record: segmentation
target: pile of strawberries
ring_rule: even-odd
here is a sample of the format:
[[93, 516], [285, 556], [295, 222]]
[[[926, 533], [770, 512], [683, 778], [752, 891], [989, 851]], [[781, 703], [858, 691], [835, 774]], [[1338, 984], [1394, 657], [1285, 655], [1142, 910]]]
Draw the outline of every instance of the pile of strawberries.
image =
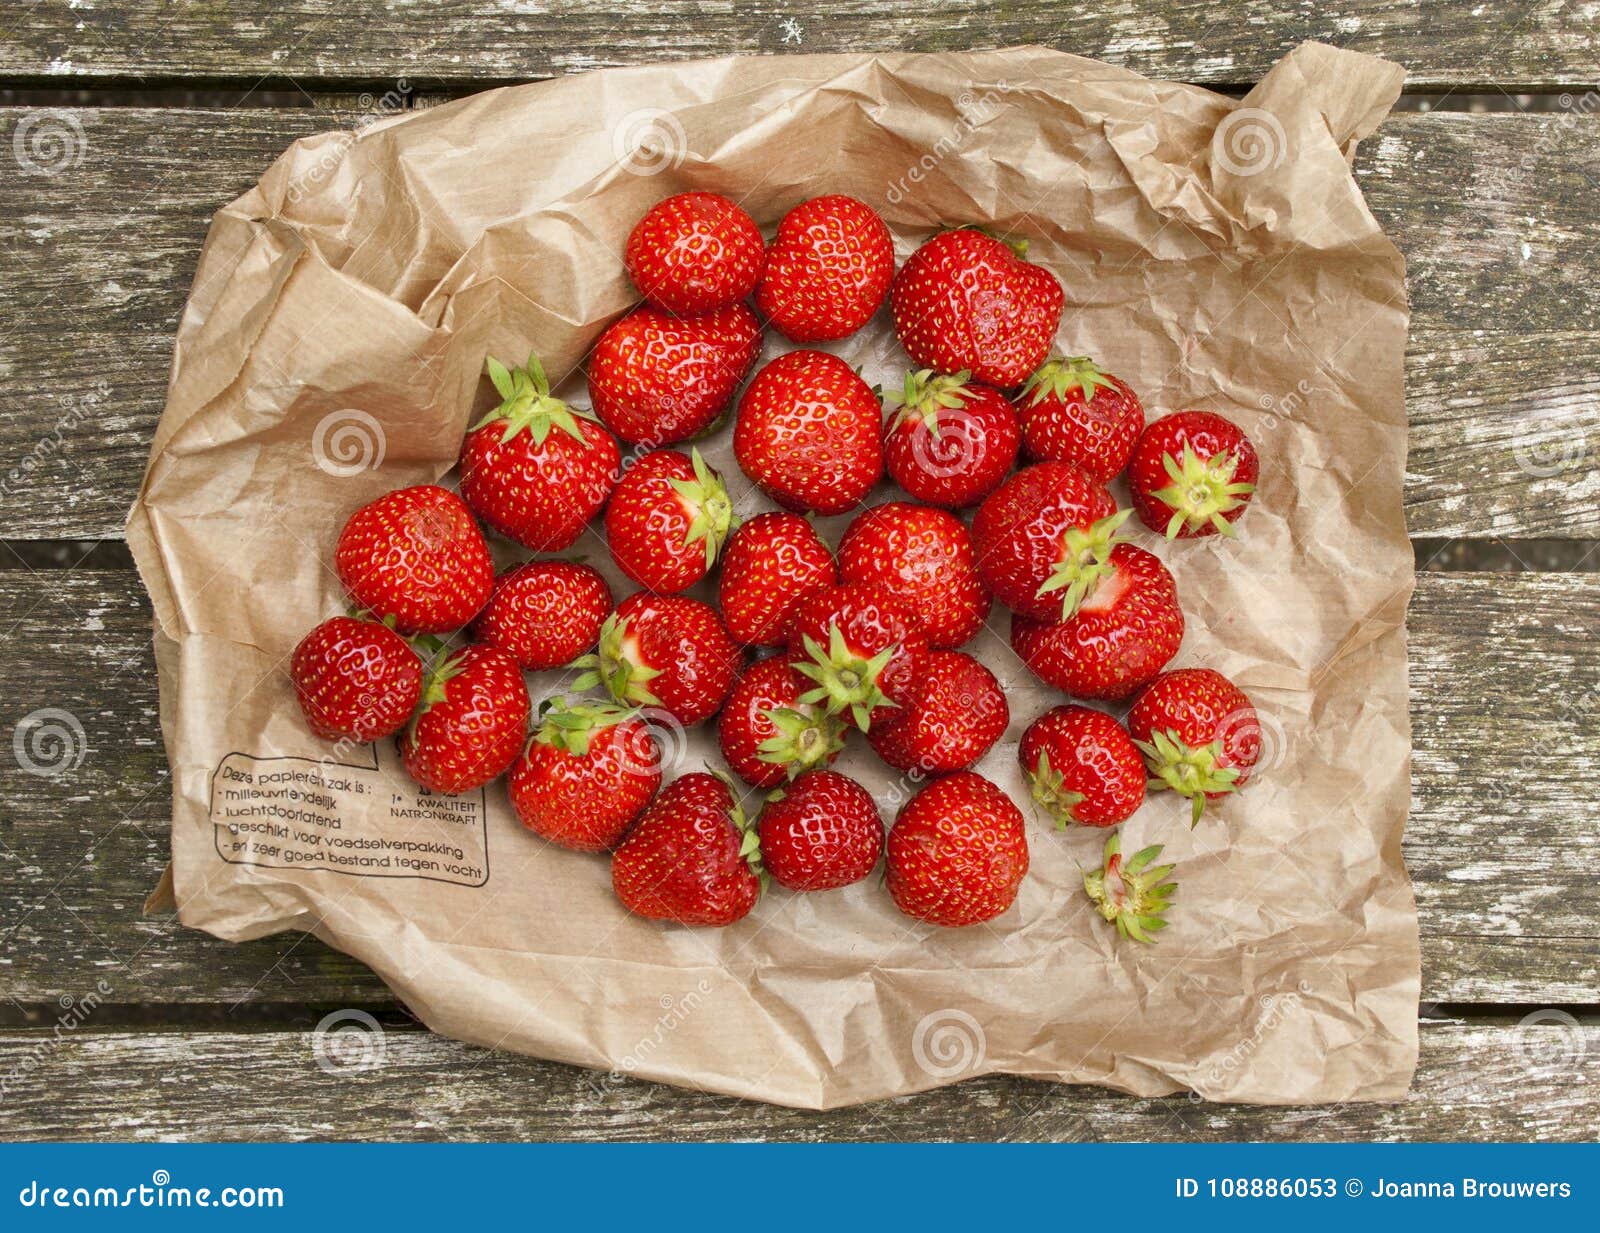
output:
[[[870, 207], [845, 196], [820, 196], [789, 211], [768, 246], [752, 218], [724, 196], [696, 191], [658, 202], [628, 237], [624, 264], [645, 302], [603, 332], [588, 363], [589, 411], [557, 399], [537, 357], [517, 369], [486, 361], [500, 403], [467, 432], [459, 458], [459, 494], [433, 485], [396, 490], [353, 513], [338, 540], [335, 566], [357, 612], [316, 626], [293, 654], [292, 679], [311, 729], [323, 739], [368, 742], [396, 735], [405, 770], [428, 792], [462, 793], [507, 774], [510, 802], [528, 830], [574, 850], [610, 853], [614, 891], [633, 913], [691, 924], [728, 925], [748, 914], [769, 878], [794, 891], [822, 891], [866, 879], [886, 858], [888, 894], [907, 916], [953, 927], [992, 919], [1011, 907], [1030, 862], [1024, 816], [1003, 790], [970, 770], [1010, 724], [1007, 698], [990, 669], [960, 649], [984, 627], [995, 599], [1011, 610], [1010, 645], [1040, 679], [1077, 699], [1133, 700], [1125, 726], [1106, 711], [1065, 703], [1034, 719], [1018, 749], [1036, 803], [1060, 825], [1116, 826], [1141, 806], [1148, 786], [1189, 797], [1193, 815], [1245, 783], [1260, 752], [1259, 724], [1248, 698], [1220, 673], [1200, 666], [1167, 671], [1185, 630], [1175, 579], [1158, 557], [1122, 536], [1129, 514], [1169, 540], [1232, 533], [1252, 494], [1259, 463], [1249, 439], [1225, 417], [1197, 410], [1146, 420], [1134, 389], [1085, 358], [1050, 356], [1065, 298], [1054, 275], [981, 229], [948, 230], [929, 239], [896, 271], [891, 233]], [[1140, 941], [1159, 928], [1174, 885], [1153, 846], [1124, 861], [1115, 831], [1084, 887], [1106, 920]], [[913, 371], [885, 397], [839, 357], [808, 345], [849, 337], [887, 300]], [[739, 521], [722, 478], [695, 450], [663, 448], [713, 433], [740, 390], [732, 435], [738, 466], [778, 508]], [[886, 834], [872, 795], [830, 767], [855, 731], [915, 789]], [[713, 721], [730, 774], [692, 772], [662, 786], [664, 734]], [[618, 603], [593, 567], [559, 558], [601, 514], [615, 567], [640, 588]], [[569, 691], [532, 706], [523, 671], [571, 667]], [[481, 525], [544, 557], [495, 571]], [[796, 345], [744, 382], [761, 353], [763, 320]], [[809, 518], [858, 511], [833, 551]], [[886, 471], [910, 498], [860, 508]], [[682, 594], [715, 572], [716, 606]], [[1120, 510], [1107, 485], [1126, 472], [1133, 508]], [[733, 777], [769, 794], [749, 813]]]

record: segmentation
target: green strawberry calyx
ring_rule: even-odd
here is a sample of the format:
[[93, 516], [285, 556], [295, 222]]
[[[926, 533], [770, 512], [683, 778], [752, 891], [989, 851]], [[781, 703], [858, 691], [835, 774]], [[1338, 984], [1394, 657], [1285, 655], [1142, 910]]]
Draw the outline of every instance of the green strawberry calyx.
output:
[[829, 715], [849, 714], [855, 726], [863, 732], [869, 731], [871, 712], [878, 707], [898, 705], [882, 691], [879, 681], [882, 671], [898, 650], [899, 643], [892, 644], [871, 657], [863, 657], [848, 647], [837, 624], [830, 625], [828, 648], [824, 648], [808, 635], [802, 641], [809, 660], [796, 660], [795, 669], [818, 686], [801, 695], [797, 701], [806, 704], [821, 704]]
[[1110, 560], [1113, 549], [1121, 540], [1117, 533], [1133, 511], [1126, 508], [1095, 522], [1086, 529], [1070, 526], [1063, 535], [1057, 565], [1035, 594], [1040, 597], [1061, 591], [1062, 610], [1060, 619], [1065, 621], [1073, 616], [1101, 579], [1116, 572]]
[[1065, 830], [1071, 822], [1079, 822], [1075, 808], [1085, 799], [1084, 794], [1065, 787], [1063, 774], [1050, 768], [1048, 751], [1041, 751], [1035, 768], [1025, 771], [1032, 797], [1044, 812], [1055, 820], [1058, 829]]
[[1177, 460], [1169, 453], [1163, 455], [1162, 464], [1171, 484], [1149, 494], [1175, 511], [1165, 529], [1166, 538], [1174, 539], [1181, 529], [1199, 530], [1209, 525], [1222, 535], [1232, 537], [1236, 534], [1230, 521], [1224, 516], [1243, 505], [1256, 486], [1234, 481], [1238, 461], [1226, 450], [1203, 459], [1186, 442]]
[[636, 658], [637, 650], [628, 632], [628, 622], [612, 613], [602, 625], [596, 651], [576, 659], [573, 666], [583, 670], [573, 683], [573, 689], [580, 691], [602, 686], [617, 704], [660, 706], [662, 702], [648, 688], [647, 682], [660, 675], [660, 670], [647, 666]]
[[1084, 404], [1091, 402], [1099, 388], [1115, 391], [1115, 381], [1088, 357], [1082, 356], [1067, 357], [1054, 356], [1029, 376], [1023, 386], [1023, 393], [1032, 405], [1052, 397], [1059, 401], [1064, 401], [1073, 390], [1080, 390]]
[[939, 437], [939, 412], [961, 407], [972, 394], [966, 387], [971, 375], [965, 370], [955, 374], [941, 375], [930, 369], [907, 371], [901, 391], [888, 390], [884, 395], [885, 401], [899, 404], [890, 419], [891, 430], [914, 418], [919, 418], [933, 436]]
[[1191, 827], [1197, 825], [1203, 815], [1208, 796], [1236, 791], [1239, 772], [1233, 768], [1222, 765], [1223, 746], [1220, 740], [1196, 747], [1186, 744], [1175, 730], [1153, 731], [1149, 742], [1135, 742], [1151, 774], [1146, 786], [1151, 790], [1170, 790], [1190, 798], [1192, 805]]
[[686, 547], [703, 542], [707, 569], [712, 568], [724, 543], [739, 521], [734, 512], [732, 502], [721, 476], [705, 463], [698, 449], [692, 449], [691, 456], [694, 479], [671, 479], [668, 484], [680, 497], [690, 518], [684, 542]]
[[431, 639], [430, 644], [425, 644], [428, 654], [419, 656], [426, 660], [419, 702], [403, 732], [403, 739], [407, 748], [414, 748], [418, 725], [423, 716], [436, 704], [446, 701], [448, 694], [447, 683], [461, 672], [466, 648], [461, 648], [447, 655], [442, 654], [445, 644], [440, 640], [431, 636], [420, 636]]
[[760, 846], [758, 818], [747, 813], [743, 807], [740, 787], [726, 772], [707, 766], [708, 771], [728, 787], [731, 800], [728, 821], [740, 838], [739, 855], [758, 878], [761, 895], [765, 893], [770, 883], [770, 876], [764, 867]]
[[1168, 926], [1164, 916], [1177, 885], [1169, 876], [1176, 867], [1172, 863], [1151, 867], [1162, 851], [1162, 845], [1147, 846], [1124, 863], [1120, 849], [1120, 834], [1112, 833], [1105, 843], [1102, 868], [1083, 872], [1084, 889], [1102, 917], [1115, 925], [1121, 936], [1141, 943], [1154, 943], [1152, 935]]
[[637, 716], [637, 709], [609, 701], [581, 702], [575, 705], [568, 703], [564, 697], [553, 696], [540, 704], [537, 725], [532, 736], [533, 741], [563, 750], [578, 757], [586, 756], [595, 732], [618, 725]]
[[526, 365], [511, 370], [493, 357], [486, 357], [486, 367], [492, 383], [503, 401], [472, 426], [474, 430], [503, 420], [505, 424], [501, 440], [502, 444], [509, 442], [520, 432], [529, 431], [536, 445], [542, 445], [553, 429], [558, 428], [582, 443], [587, 443], [579, 419], [596, 420], [591, 411], [572, 407], [551, 394], [549, 381], [537, 354], [530, 354]]
[[808, 706], [804, 709], [780, 707], [767, 710], [766, 716], [776, 733], [757, 745], [757, 756], [761, 761], [786, 767], [786, 777], [791, 780], [806, 770], [827, 764], [842, 750], [844, 741], [844, 725], [837, 717], [824, 713], [817, 713]]

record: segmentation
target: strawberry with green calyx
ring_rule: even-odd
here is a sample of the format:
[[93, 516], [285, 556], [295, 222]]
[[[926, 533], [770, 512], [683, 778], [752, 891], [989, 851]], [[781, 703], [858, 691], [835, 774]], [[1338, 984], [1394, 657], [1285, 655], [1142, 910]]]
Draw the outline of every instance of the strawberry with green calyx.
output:
[[572, 407], [554, 396], [539, 357], [531, 354], [525, 366], [511, 371], [491, 356], [487, 361], [490, 378], [503, 401], [483, 417], [464, 438], [459, 459], [462, 496], [472, 510], [497, 532], [535, 551], [559, 551], [573, 544], [610, 495], [621, 458], [617, 444], [588, 411]]
[[1071, 823], [1100, 827], [1115, 825], [1132, 815], [1143, 802], [1146, 790], [1145, 769], [1139, 752], [1124, 728], [1106, 713], [1077, 705], [1062, 705], [1045, 712], [1028, 727], [1019, 745], [1018, 758], [1036, 804], [1064, 830]]
[[1086, 530], [1071, 526], [1063, 533], [1061, 558], [1035, 594], [1041, 599], [1054, 595], [1060, 602], [1060, 618], [1065, 621], [1077, 613], [1086, 597], [1090, 595], [1101, 580], [1114, 574], [1113, 551], [1121, 541], [1117, 533], [1134, 511], [1125, 509], [1093, 523]]
[[1248, 697], [1222, 674], [1210, 669], [1181, 669], [1161, 674], [1140, 693], [1128, 715], [1129, 731], [1150, 772], [1149, 789], [1172, 790], [1192, 801], [1192, 826], [1199, 823], [1207, 801], [1216, 802], [1245, 785], [1261, 753], [1260, 718]]
[[703, 722], [718, 711], [732, 686], [743, 659], [743, 650], [730, 638], [716, 610], [703, 602], [685, 597], [638, 592], [624, 600], [603, 625], [596, 651], [574, 662], [583, 671], [572, 687], [579, 690], [602, 686], [617, 703], [660, 707], [686, 728]]
[[647, 454], [628, 469], [611, 498], [605, 517], [608, 546], [617, 566], [631, 581], [660, 594], [676, 594], [695, 584], [711, 570], [731, 529], [737, 524], [729, 495], [720, 475], [708, 466], [695, 448], [689, 456], [675, 450], [660, 450]]
[[1241, 517], [1254, 492], [1260, 469], [1256, 449], [1239, 427], [1220, 415], [1194, 410], [1178, 412], [1153, 421], [1141, 434], [1130, 463], [1129, 477], [1134, 503], [1145, 526], [1172, 539], [1235, 534], [1232, 524]]
[[580, 851], [603, 851], [616, 847], [633, 821], [652, 799], [661, 784], [661, 753], [649, 726], [637, 710], [608, 702], [588, 702], [572, 705], [559, 696], [542, 702], [533, 734], [521, 757], [513, 763], [508, 778], [509, 795], [520, 822], [531, 831], [562, 846]]
[[1124, 863], [1121, 852], [1119, 833], [1113, 832], [1105, 842], [1103, 867], [1083, 872], [1085, 891], [1101, 916], [1114, 924], [1121, 936], [1141, 943], [1154, 943], [1152, 935], [1168, 926], [1164, 917], [1177, 884], [1169, 879], [1175, 864], [1151, 866], [1163, 850], [1161, 844], [1145, 847]]
[[456, 794], [485, 785], [507, 769], [523, 748], [531, 706], [519, 664], [511, 655], [493, 646], [475, 644], [454, 652], [431, 666], [425, 679], [421, 703], [398, 741], [404, 766], [413, 779], [429, 791]]
[[902, 392], [886, 391], [885, 403], [898, 403], [884, 430], [886, 467], [892, 477], [909, 495], [925, 503], [953, 509], [975, 504], [995, 489], [1010, 471], [1019, 449], [1020, 437], [1016, 410], [1002, 392], [972, 381], [968, 372], [937, 376], [930, 368], [907, 373]]
[[694, 771], [670, 783], [648, 807], [612, 857], [612, 883], [618, 899], [633, 913], [647, 918], [701, 926], [727, 927], [749, 914], [767, 881], [761, 865], [759, 833], [740, 805], [736, 791], [725, 777]]
[[1143, 408], [1136, 394], [1125, 382], [1104, 372], [1088, 357], [1054, 357], [1029, 377], [1019, 398], [1023, 443], [1031, 458], [1075, 463], [1101, 482], [1109, 482], [1127, 466], [1145, 422]]
[[811, 768], [832, 763], [843, 749], [844, 724], [818, 706], [800, 700], [813, 683], [780, 655], [754, 663], [743, 673], [729, 694], [718, 719], [719, 746], [725, 760], [738, 776], [754, 787], [771, 788]]
[[811, 593], [797, 608], [789, 646], [797, 669], [817, 685], [801, 697], [801, 702], [816, 703], [865, 732], [874, 723], [887, 721], [899, 707], [909, 703], [930, 651], [927, 637], [909, 609], [878, 585], [844, 584]]

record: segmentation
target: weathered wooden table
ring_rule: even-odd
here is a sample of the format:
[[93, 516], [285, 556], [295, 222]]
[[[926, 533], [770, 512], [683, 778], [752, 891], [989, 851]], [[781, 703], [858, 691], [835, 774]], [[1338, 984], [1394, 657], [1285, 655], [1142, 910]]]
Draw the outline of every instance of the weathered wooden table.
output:
[[[1600, 573], [1586, 572], [1600, 528], [1600, 12], [1591, 0], [1346, 0], [1338, 5], [1046, 0], [1024, 6], [945, 0], [916, 13], [884, 0], [788, 4], [310, 0], [6, 2], [0, 9], [0, 332], [0, 625], [8, 634], [0, 755], [0, 1073], [5, 1137], [1010, 1138], [1593, 1138], [1600, 1130], [1600, 844], [1594, 773], [1600, 750]], [[172, 336], [210, 212], [242, 191], [294, 137], [492, 85], [614, 64], [731, 53], [1052, 44], [1159, 76], [1241, 91], [1308, 36], [1391, 57], [1410, 69], [1408, 106], [1364, 146], [1357, 170], [1371, 203], [1408, 258], [1414, 317], [1408, 376], [1411, 445], [1407, 511], [1422, 571], [1411, 613], [1415, 801], [1405, 849], [1421, 908], [1424, 961], [1421, 1071], [1401, 1105], [1277, 1110], [1146, 1100], [1018, 1080], [985, 1080], [868, 1108], [815, 1116], [628, 1081], [597, 1085], [582, 1071], [459, 1046], [416, 1029], [369, 971], [313, 942], [290, 935], [232, 947], [139, 911], [167, 858], [168, 778], [160, 741], [148, 607], [119, 538], [163, 399]], [[339, 1009], [366, 1011], [384, 1024], [381, 1066], [330, 1074], [315, 1063], [311, 1029]]]

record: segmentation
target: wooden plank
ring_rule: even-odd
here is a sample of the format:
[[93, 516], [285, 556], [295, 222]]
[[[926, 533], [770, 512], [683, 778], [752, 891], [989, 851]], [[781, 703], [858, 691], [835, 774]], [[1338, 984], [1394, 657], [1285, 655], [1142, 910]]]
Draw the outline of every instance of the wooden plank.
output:
[[[1409, 260], [1414, 323], [1407, 377], [1412, 428], [1407, 508], [1417, 537], [1592, 537], [1600, 533], [1600, 467], [1600, 253], [1591, 242], [1592, 185], [1600, 180], [1600, 111], [1584, 115], [1399, 114], [1364, 148], [1358, 170], [1369, 198]], [[0, 176], [0, 267], [11, 311], [0, 331], [0, 469], [9, 498], [0, 505], [0, 536], [18, 539], [117, 537], [137, 487], [165, 391], [172, 339], [210, 213], [249, 186], [275, 154], [296, 137], [352, 120], [350, 112], [89, 110], [59, 113], [57, 123], [80, 127], [82, 162], [53, 176]], [[6, 140], [30, 112], [0, 109], [0, 144]]]
[[[1405, 849], [1423, 919], [1424, 997], [1435, 1002], [1600, 1002], [1600, 887], [1591, 875], [1600, 855], [1600, 805], [1575, 769], [1600, 763], [1600, 659], [1593, 633], [1600, 628], [1600, 574], [1423, 574], [1410, 615], [1414, 730], [1414, 807]], [[139, 910], [167, 860], [168, 777], [158, 729], [148, 610], [131, 571], [29, 573], [0, 571], [0, 627], [26, 672], [12, 677], [0, 723], [0, 749], [23, 717], [45, 707], [67, 711], [82, 728], [80, 765], [53, 778], [25, 773], [12, 757], [0, 760], [0, 993], [20, 1003], [45, 1005], [108, 980], [116, 1003], [386, 1003], [389, 994], [362, 966], [296, 934], [232, 947]]]
[[724, 1098], [478, 1049], [416, 1031], [381, 1029], [344, 1045], [338, 1056], [368, 1069], [326, 1070], [318, 1064], [318, 1039], [311, 1032], [97, 1032], [92, 1022], [55, 1040], [47, 1031], [0, 1033], [0, 1075], [6, 1076], [7, 1120], [0, 1137], [20, 1139], [245, 1140], [318, 1139], [660, 1140], [865, 1140], [1141, 1141], [1315, 1140], [1585, 1141], [1600, 1133], [1600, 1105], [1591, 1094], [1600, 1050], [1600, 1029], [1546, 1012], [1527, 1023], [1424, 1022], [1419, 1072], [1411, 1094], [1403, 1102], [1279, 1108], [1197, 1103], [1183, 1095], [1139, 1100], [1098, 1089], [1003, 1077], [978, 1079], [902, 1099], [818, 1114]]
[[1286, 2], [1219, 7], [1194, 0], [1041, 0], [1030, 5], [997, 7], [982, 0], [948, 0], [918, 9], [883, 0], [816, 0], [752, 7], [727, 2], [572, 0], [491, 5], [483, 0], [439, 0], [421, 7], [382, 0], [300, 0], [292, 5], [250, 0], [221, 9], [196, 2], [131, 7], [108, 0], [89, 0], [72, 6], [38, 5], [10, 18], [0, 34], [0, 75], [28, 81], [118, 83], [158, 80], [294, 83], [389, 80], [398, 73], [425, 88], [543, 77], [605, 65], [636, 64], [738, 53], [948, 49], [1040, 43], [1125, 65], [1154, 77], [1230, 85], [1252, 83], [1293, 46], [1309, 37], [1387, 56], [1407, 65], [1413, 88], [1465, 88], [1493, 84], [1555, 88], [1593, 81], [1600, 46], [1587, 8], [1549, 0], [1506, 7], [1461, 0], [1348, 0], [1335, 10]]

